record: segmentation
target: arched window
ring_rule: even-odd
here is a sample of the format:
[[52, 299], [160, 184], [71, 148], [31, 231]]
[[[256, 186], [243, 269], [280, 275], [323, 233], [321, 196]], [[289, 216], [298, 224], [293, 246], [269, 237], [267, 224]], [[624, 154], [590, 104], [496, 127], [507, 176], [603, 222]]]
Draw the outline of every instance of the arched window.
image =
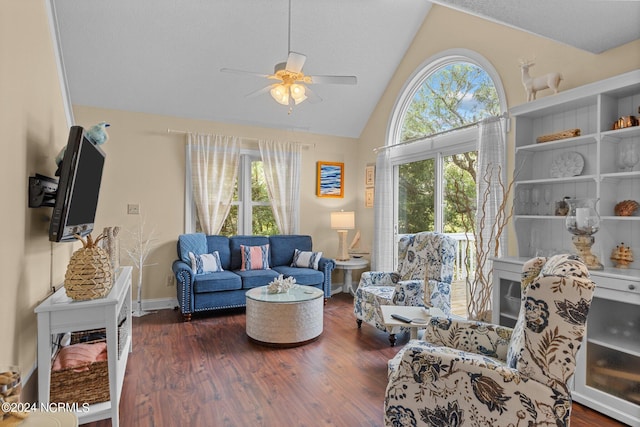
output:
[[[386, 246], [401, 235], [423, 231], [435, 231], [461, 235], [473, 231], [476, 199], [476, 167], [479, 132], [476, 124], [486, 118], [499, 115], [506, 111], [506, 97], [497, 73], [488, 61], [473, 51], [457, 49], [444, 52], [426, 60], [407, 81], [392, 112], [388, 129], [386, 155], [381, 157], [388, 163], [382, 170], [388, 170], [389, 180], [387, 202], [379, 205], [393, 208], [393, 212], [376, 212], [377, 218], [393, 218], [393, 224], [377, 224], [377, 232], [386, 233], [379, 241], [386, 241]], [[376, 198], [386, 196], [376, 193]]]

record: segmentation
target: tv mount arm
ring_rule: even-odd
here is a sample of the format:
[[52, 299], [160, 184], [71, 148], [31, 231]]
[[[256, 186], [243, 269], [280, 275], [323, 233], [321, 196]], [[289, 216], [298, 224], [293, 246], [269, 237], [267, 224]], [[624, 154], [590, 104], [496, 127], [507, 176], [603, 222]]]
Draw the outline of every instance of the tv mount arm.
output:
[[48, 207], [54, 207], [58, 188], [58, 180], [42, 175], [36, 173], [35, 177], [29, 177], [28, 208]]

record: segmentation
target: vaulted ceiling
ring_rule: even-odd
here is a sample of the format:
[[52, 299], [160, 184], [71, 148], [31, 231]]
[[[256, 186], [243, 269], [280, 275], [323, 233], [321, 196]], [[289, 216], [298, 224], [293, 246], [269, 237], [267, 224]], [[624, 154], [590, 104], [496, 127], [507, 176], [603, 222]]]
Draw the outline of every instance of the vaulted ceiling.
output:
[[[139, 112], [350, 137], [358, 137], [433, 3], [439, 4], [596, 53], [640, 38], [640, 2], [623, 1], [545, 0], [439, 0], [431, 2], [423, 0], [291, 0], [291, 26], [289, 31], [289, 0], [207, 0], [187, 1], [165, 0], [51, 0], [55, 11], [60, 47], [72, 104]], [[276, 64], [286, 60], [289, 49], [307, 55], [304, 72], [313, 75], [356, 75], [359, 81], [353, 86], [314, 84], [311, 89], [323, 100], [317, 103], [303, 102], [288, 115], [288, 107], [277, 104], [267, 93], [251, 98], [245, 96], [273, 82], [256, 76], [222, 73], [220, 69], [226, 67], [270, 75]]]

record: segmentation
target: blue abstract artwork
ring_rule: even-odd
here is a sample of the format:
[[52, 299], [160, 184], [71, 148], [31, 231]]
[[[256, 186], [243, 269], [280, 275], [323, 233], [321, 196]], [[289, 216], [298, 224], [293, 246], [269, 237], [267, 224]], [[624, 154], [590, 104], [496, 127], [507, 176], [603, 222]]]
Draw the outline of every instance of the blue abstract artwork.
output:
[[318, 162], [318, 196], [323, 197], [343, 197], [343, 170], [344, 166], [343, 163], [330, 163]]

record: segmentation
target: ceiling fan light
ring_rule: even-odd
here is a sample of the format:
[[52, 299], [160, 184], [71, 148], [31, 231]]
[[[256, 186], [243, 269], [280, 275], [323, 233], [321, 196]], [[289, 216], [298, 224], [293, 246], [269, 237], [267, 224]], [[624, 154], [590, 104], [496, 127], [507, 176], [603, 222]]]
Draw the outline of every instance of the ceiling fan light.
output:
[[291, 96], [294, 100], [296, 105], [302, 102], [307, 99], [305, 86], [300, 84], [292, 84], [290, 88]]
[[288, 105], [289, 101], [289, 93], [288, 89], [285, 85], [281, 84], [274, 85], [270, 91], [272, 98], [277, 102], [283, 105]]

